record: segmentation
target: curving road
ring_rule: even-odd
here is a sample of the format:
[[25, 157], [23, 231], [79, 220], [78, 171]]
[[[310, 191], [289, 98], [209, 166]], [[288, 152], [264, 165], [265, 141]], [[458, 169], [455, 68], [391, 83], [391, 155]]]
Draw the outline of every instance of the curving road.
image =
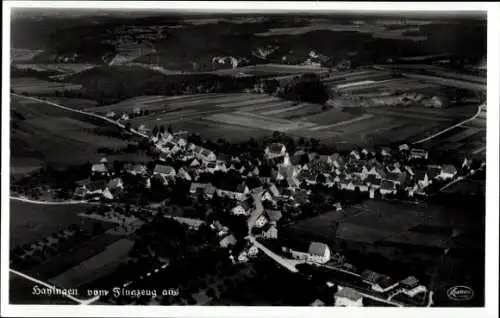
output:
[[10, 199], [13, 200], [25, 202], [34, 204], [49, 205], [66, 205], [79, 204], [88, 203], [88, 201], [84, 200], [78, 200], [58, 201], [46, 201], [34, 200], [23, 197], [10, 196]]
[[417, 141], [413, 142], [413, 144], [417, 144], [425, 142], [434, 138], [451, 130], [474, 120], [480, 115], [482, 110], [485, 105], [483, 104], [479, 106], [477, 111], [476, 114], [469, 118], [463, 121], [449, 127], [430, 136]]

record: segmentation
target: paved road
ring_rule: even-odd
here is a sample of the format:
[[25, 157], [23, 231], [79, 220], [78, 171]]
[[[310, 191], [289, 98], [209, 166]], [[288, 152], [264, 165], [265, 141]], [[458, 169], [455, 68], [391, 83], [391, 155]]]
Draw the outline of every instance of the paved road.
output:
[[270, 250], [259, 242], [252, 236], [248, 236], [247, 239], [251, 242], [259, 249], [267, 255], [278, 263], [292, 272], [297, 273], [298, 271], [296, 267], [297, 264], [303, 263], [303, 262], [295, 260], [287, 259], [280, 256]]
[[21, 197], [10, 196], [10, 199], [34, 204], [47, 205], [68, 205], [81, 204], [88, 203], [88, 201], [84, 200], [78, 200], [58, 201], [48, 201], [32, 200], [27, 198]]

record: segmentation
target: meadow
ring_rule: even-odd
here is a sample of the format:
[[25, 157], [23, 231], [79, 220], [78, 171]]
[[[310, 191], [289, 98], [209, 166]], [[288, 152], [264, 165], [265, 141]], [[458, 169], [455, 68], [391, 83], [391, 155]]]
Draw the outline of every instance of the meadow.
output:
[[85, 204], [54, 205], [40, 204], [36, 204], [10, 199], [10, 244], [11, 248], [34, 242], [44, 238], [60, 230], [65, 229], [72, 224], [76, 224], [87, 228], [98, 222], [79, 217], [78, 214], [84, 212], [89, 205]]
[[79, 90], [84, 86], [77, 84], [71, 84], [59, 82], [52, 82], [45, 80], [35, 78], [27, 77], [12, 77], [10, 85], [11, 91], [18, 94], [42, 94], [53, 93], [57, 91], [64, 91]]
[[98, 118], [94, 118], [84, 114], [80, 114], [32, 100], [23, 97], [11, 96], [11, 107], [12, 125], [11, 136], [12, 166], [18, 167], [29, 166], [35, 166], [42, 163], [60, 165], [76, 164], [97, 160], [102, 157], [96, 150], [101, 147], [123, 147], [128, 144], [122, 136], [122, 130], [118, 127]]

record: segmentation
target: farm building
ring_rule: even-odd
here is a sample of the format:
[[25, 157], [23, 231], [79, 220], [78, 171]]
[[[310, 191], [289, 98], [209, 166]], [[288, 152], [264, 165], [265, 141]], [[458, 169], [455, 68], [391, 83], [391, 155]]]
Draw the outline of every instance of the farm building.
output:
[[410, 157], [413, 159], [428, 159], [428, 151], [423, 149], [413, 148], [410, 152]]
[[373, 290], [379, 292], [383, 293], [388, 291], [396, 287], [400, 283], [394, 281], [389, 277], [369, 270], [365, 270], [361, 275], [362, 281], [370, 285]]
[[329, 247], [326, 244], [318, 242], [313, 242], [306, 244], [303, 242], [294, 242], [290, 241], [286, 244], [293, 247], [284, 246], [282, 251], [290, 253], [293, 258], [310, 262], [318, 263], [323, 264], [329, 261], [331, 256], [331, 252]]

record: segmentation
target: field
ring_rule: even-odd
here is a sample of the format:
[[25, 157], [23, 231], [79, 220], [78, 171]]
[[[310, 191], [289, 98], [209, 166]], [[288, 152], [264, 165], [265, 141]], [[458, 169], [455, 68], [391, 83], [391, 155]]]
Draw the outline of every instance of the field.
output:
[[458, 211], [454, 209], [449, 209], [429, 203], [416, 205], [402, 203], [384, 202], [370, 200], [358, 205], [345, 209], [342, 213], [336, 212], [331, 212], [290, 225], [285, 232], [289, 235], [296, 235], [316, 239], [334, 244], [341, 240], [354, 245], [361, 244], [372, 247], [381, 246], [397, 246], [416, 247], [432, 249], [456, 246], [451, 241], [452, 231], [460, 231], [462, 234], [479, 230], [483, 227], [484, 213], [471, 213], [474, 211]]
[[11, 166], [18, 167], [34, 167], [42, 163], [62, 165], [81, 163], [97, 160], [102, 156], [95, 151], [100, 147], [124, 147], [127, 143], [120, 137], [121, 129], [103, 120], [76, 113], [22, 97], [11, 96], [11, 115], [12, 121], [11, 140], [13, 161]]
[[257, 94], [234, 93], [230, 94], [189, 95], [172, 97], [162, 96], [145, 96], [134, 98], [112, 105], [88, 109], [103, 115], [111, 111], [116, 113], [131, 112], [135, 109], [148, 110], [148, 115], [136, 117], [131, 120], [133, 128], [143, 125], [150, 130], [155, 126], [171, 126], [175, 130], [185, 130], [198, 133], [209, 138], [224, 138], [234, 141], [244, 140], [249, 136], [257, 137], [272, 134], [273, 131], [282, 131], [292, 136], [321, 139], [324, 143], [345, 145], [347, 147], [354, 145], [362, 146], [417, 139], [422, 135], [434, 133], [475, 112], [476, 106], [464, 106], [459, 109], [431, 109], [416, 107], [400, 108], [396, 107], [385, 107], [369, 108], [363, 113], [357, 113], [341, 108], [322, 110], [320, 106], [306, 103], [299, 104], [272, 96]]
[[94, 67], [97, 65], [91, 64], [67, 63], [41, 64], [43, 63], [29, 64], [25, 64], [15, 63], [15, 67], [19, 69], [30, 69], [40, 71], [55, 71], [59, 72], [63, 74], [72, 74], [77, 73]]
[[430, 149], [435, 149], [440, 151], [483, 158], [486, 156], [486, 113], [484, 110], [480, 115], [473, 120], [449, 130], [427, 141], [421, 143], [423, 147]]
[[34, 242], [44, 238], [58, 231], [66, 228], [72, 224], [77, 224], [87, 229], [97, 222], [86, 218], [79, 217], [78, 214], [84, 212], [89, 205], [85, 204], [57, 205], [52, 205], [36, 204], [14, 200], [10, 200], [10, 244], [11, 248]]
[[78, 98], [58, 97], [47, 97], [46, 99], [52, 102], [69, 107], [71, 108], [80, 110], [93, 109], [98, 106], [96, 106], [97, 102], [90, 100]]
[[57, 91], [72, 90], [78, 90], [82, 88], [82, 85], [76, 84], [71, 84], [56, 82], [52, 82], [30, 77], [15, 77], [11, 79], [10, 85], [12, 92], [19, 94], [27, 93], [25, 94], [37, 94], [52, 93]]
[[101, 252], [94, 256], [83, 261], [77, 265], [55, 277], [49, 280], [54, 284], [58, 286], [66, 286], [69, 288], [76, 288], [111, 273], [117, 266], [120, 263], [125, 259], [133, 245], [135, 242], [128, 239], [121, 239], [109, 245]]

